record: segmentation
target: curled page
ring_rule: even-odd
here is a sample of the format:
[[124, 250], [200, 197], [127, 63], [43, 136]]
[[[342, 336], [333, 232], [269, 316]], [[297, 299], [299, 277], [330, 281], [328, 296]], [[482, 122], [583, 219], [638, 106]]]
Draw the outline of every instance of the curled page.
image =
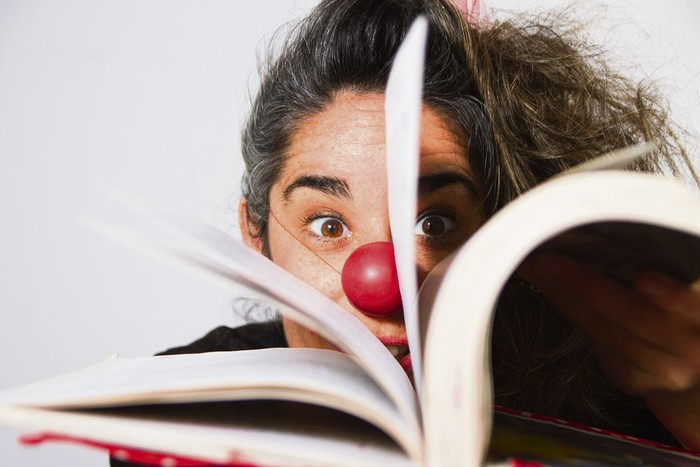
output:
[[416, 218], [420, 140], [420, 124], [425, 53], [428, 30], [428, 24], [425, 18], [419, 17], [414, 23], [397, 53], [393, 63], [387, 86], [385, 107], [386, 115], [386, 139], [390, 226], [394, 247], [405, 322], [415, 384], [420, 398], [422, 385], [422, 362], [418, 314], [415, 239], [414, 229]]
[[[420, 434], [410, 429], [386, 394], [358, 363], [354, 358], [342, 353], [328, 350], [301, 348], [270, 348], [266, 349], [132, 358], [111, 357], [83, 369], [13, 389], [0, 392], [0, 421], [4, 410], [9, 405], [59, 410], [102, 409], [149, 405], [168, 414], [170, 404], [206, 403], [267, 400], [292, 401], [323, 406], [361, 418], [380, 428], [391, 437], [413, 458], [418, 458], [421, 443]], [[233, 411], [230, 415], [230, 427], [245, 426]], [[318, 419], [319, 425], [327, 425], [330, 430], [339, 420]], [[272, 432], [280, 427], [272, 422], [268, 428]], [[92, 434], [86, 431], [83, 435], [88, 437]]]

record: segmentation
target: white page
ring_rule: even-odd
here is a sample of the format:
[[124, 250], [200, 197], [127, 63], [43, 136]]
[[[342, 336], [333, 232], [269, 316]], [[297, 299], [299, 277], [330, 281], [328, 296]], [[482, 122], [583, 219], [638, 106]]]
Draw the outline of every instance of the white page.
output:
[[609, 170], [621, 170], [626, 168], [636, 161], [654, 151], [657, 147], [652, 143], [642, 143], [619, 149], [582, 163], [575, 166], [557, 175], [559, 177], [586, 171]]
[[416, 218], [418, 182], [419, 171], [420, 125], [424, 66], [428, 29], [427, 19], [419, 16], [412, 26], [397, 53], [393, 63], [386, 91], [386, 138], [389, 208], [390, 224], [402, 299], [404, 316], [415, 384], [419, 395], [422, 389], [422, 362], [418, 313], [415, 238], [414, 229]]
[[280, 399], [322, 405], [355, 415], [379, 427], [393, 438], [408, 452], [415, 456], [419, 455], [420, 433], [408, 428], [393, 403], [351, 356], [328, 350], [271, 348], [271, 349], [148, 357], [128, 359], [113, 357], [87, 368], [0, 393], [0, 404], [52, 408], [84, 408], [188, 402], [203, 402], [241, 400]]

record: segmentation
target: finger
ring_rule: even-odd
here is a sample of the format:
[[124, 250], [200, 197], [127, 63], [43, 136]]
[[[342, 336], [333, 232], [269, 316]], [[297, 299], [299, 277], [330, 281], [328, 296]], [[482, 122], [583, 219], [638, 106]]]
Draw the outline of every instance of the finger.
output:
[[659, 307], [670, 311], [684, 317], [694, 323], [700, 324], [700, 280], [696, 281], [690, 285], [677, 281], [666, 275], [656, 271], [647, 270], [639, 273], [634, 282], [635, 289], [648, 300]]
[[606, 276], [591, 266], [558, 253], [547, 252], [533, 255], [517, 270], [527, 280], [531, 282], [576, 324], [582, 328], [588, 335], [595, 338], [603, 328], [612, 324], [633, 334], [650, 345], [666, 352], [683, 354], [687, 351], [689, 344], [699, 343], [692, 348], [700, 347], [700, 330], [686, 322], [679, 322], [667, 310], [659, 308], [631, 289]]
[[[606, 374], [614, 384], [624, 392], [633, 395], [644, 397], [659, 393], [675, 392], [679, 388], [685, 389], [691, 385], [690, 381], [680, 371], [668, 371], [661, 373], [641, 365], [635, 360], [614, 352], [598, 351], [600, 364]], [[667, 369], [670, 367], [661, 367]], [[605, 354], [604, 358], [600, 357]]]
[[605, 372], [616, 385], [625, 391], [632, 394], [646, 396], [660, 392], [682, 393], [696, 386], [700, 381], [700, 359], [695, 355], [684, 357], [677, 356], [648, 345], [644, 341], [622, 329], [616, 329], [612, 326], [600, 333], [598, 339], [591, 339], [591, 343]]

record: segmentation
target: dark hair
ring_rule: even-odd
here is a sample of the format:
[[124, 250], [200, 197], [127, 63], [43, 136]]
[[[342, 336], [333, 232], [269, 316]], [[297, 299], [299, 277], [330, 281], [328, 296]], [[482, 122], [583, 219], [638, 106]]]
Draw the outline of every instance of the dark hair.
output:
[[[460, 13], [444, 0], [324, 0], [293, 29], [279, 56], [263, 70], [260, 88], [242, 136], [242, 150], [246, 168], [243, 184], [250, 234], [260, 238], [266, 250], [270, 189], [283, 168], [290, 139], [301, 120], [324, 109], [340, 91], [383, 92], [393, 56], [414, 19], [420, 14], [427, 16], [430, 26], [423, 101], [450, 122], [456, 135], [461, 138], [474, 175], [482, 180], [483, 214], [488, 217], [528, 189], [567, 168], [612, 150], [643, 141], [654, 141], [660, 149], [636, 165], [635, 170], [656, 171], [664, 168], [678, 174], [677, 160], [687, 167], [697, 183], [698, 179], [667, 116], [665, 104], [655, 96], [650, 86], [631, 82], [607, 67], [601, 51], [582, 39], [577, 23], [566, 20], [565, 14], [533, 18], [523, 17], [471, 27]], [[611, 419], [603, 413], [613, 405], [625, 411], [629, 406], [643, 407], [643, 401], [621, 395], [603, 375], [581, 333], [539, 297], [509, 286], [501, 301], [494, 325], [493, 367], [497, 403], [598, 425]], [[602, 424], [615, 429], [614, 422]]]

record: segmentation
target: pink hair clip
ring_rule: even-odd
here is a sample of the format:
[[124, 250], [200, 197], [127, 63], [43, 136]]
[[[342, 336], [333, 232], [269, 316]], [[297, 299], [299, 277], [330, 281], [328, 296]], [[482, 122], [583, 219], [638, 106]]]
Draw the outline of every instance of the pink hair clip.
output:
[[461, 12], [463, 16], [470, 25], [476, 27], [484, 21], [488, 20], [488, 10], [485, 5], [481, 4], [480, 0], [448, 0], [457, 10]]

